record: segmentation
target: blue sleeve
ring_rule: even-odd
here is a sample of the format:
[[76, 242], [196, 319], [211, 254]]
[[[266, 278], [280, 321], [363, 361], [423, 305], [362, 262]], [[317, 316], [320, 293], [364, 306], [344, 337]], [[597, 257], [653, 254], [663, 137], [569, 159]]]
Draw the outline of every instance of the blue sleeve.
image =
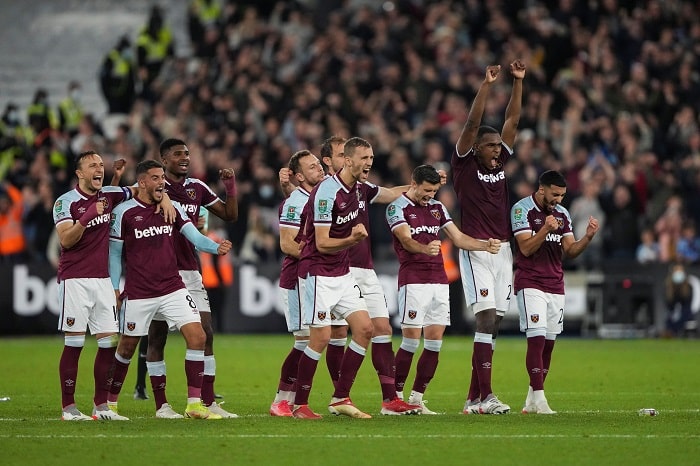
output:
[[218, 250], [219, 244], [199, 232], [195, 226], [190, 221], [184, 225], [180, 231], [198, 250], [212, 254], [218, 254]]
[[112, 283], [113, 289], [118, 290], [120, 282], [122, 270], [122, 253], [123, 243], [124, 242], [110, 239], [109, 246], [109, 271], [111, 283]]

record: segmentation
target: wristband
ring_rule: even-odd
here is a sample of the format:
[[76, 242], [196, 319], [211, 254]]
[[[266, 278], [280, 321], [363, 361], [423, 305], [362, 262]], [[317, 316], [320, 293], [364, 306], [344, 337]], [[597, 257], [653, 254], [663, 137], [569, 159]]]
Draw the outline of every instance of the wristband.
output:
[[87, 227], [90, 221], [97, 217], [98, 213], [97, 212], [97, 203], [92, 204], [80, 218], [78, 221], [82, 226]]
[[235, 176], [232, 176], [232, 177], [222, 180], [224, 184], [227, 197], [236, 197], [237, 195], [237, 189]]

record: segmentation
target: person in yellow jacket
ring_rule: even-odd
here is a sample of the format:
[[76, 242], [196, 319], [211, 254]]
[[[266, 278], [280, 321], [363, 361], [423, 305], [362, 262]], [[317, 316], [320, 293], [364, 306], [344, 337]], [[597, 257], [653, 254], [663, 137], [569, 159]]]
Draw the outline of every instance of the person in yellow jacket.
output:
[[84, 113], [83, 108], [80, 102], [82, 89], [80, 83], [76, 81], [71, 81], [68, 86], [68, 96], [61, 101], [58, 108], [59, 128], [62, 132], [66, 133], [71, 137], [77, 134], [79, 125], [83, 117]]
[[1, 186], [0, 197], [0, 261], [6, 263], [13, 263], [20, 262], [24, 257], [26, 246], [25, 238], [22, 226], [23, 204], [21, 191], [13, 185], [4, 181]]
[[126, 36], [122, 36], [113, 49], [109, 51], [103, 61], [100, 71], [100, 84], [103, 95], [108, 105], [108, 110], [109, 114], [120, 113], [128, 114], [130, 112], [136, 97], [135, 74], [135, 65], [131, 40]]
[[[213, 31], [218, 31], [218, 27], [222, 16], [222, 9], [219, 0], [191, 0], [188, 11], [188, 27], [190, 39], [194, 50], [195, 55], [200, 57], [204, 55], [205, 37]], [[218, 32], [213, 33], [218, 37]]]
[[56, 120], [56, 116], [49, 105], [47, 89], [38, 88], [35, 93], [32, 102], [27, 108], [27, 121], [35, 136], [34, 145], [39, 146], [44, 141], [48, 141], [50, 135], [53, 129], [57, 128], [58, 124]]
[[153, 82], [158, 76], [163, 65], [167, 58], [174, 56], [174, 44], [170, 28], [164, 24], [162, 9], [157, 6], [152, 6], [151, 13], [147, 24], [140, 32], [136, 40], [137, 52], [138, 75], [143, 84], [143, 88], [142, 92], [148, 96], [151, 90], [151, 86]]

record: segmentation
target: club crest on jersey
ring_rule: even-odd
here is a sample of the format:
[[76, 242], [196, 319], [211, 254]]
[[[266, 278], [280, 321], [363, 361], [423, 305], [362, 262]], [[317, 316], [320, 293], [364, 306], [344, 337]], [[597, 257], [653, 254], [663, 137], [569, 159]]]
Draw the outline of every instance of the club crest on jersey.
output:
[[75, 323], [75, 318], [73, 317], [67, 317], [66, 320], [66, 324], [68, 327], [72, 327]]
[[326, 318], [326, 311], [319, 311], [318, 310], [317, 315], [320, 321], [321, 320], [325, 320]]
[[417, 311], [413, 310], [409, 310], [408, 313], [408, 315], [409, 319], [413, 320], [414, 319], [417, 317]]
[[432, 216], [438, 220], [442, 219], [441, 218], [441, 212], [438, 210], [432, 209], [434, 210], [430, 210]]
[[530, 317], [531, 322], [536, 323], [540, 322], [539, 321], [539, 314], [532, 314]]
[[483, 297], [487, 297], [489, 293], [489, 290], [487, 288], [484, 288], [480, 289], [480, 295]]
[[318, 203], [318, 208], [320, 213], [326, 213], [328, 209], [328, 204], [327, 200], [323, 199], [320, 199]]
[[190, 199], [195, 200], [196, 198], [196, 192], [194, 188], [187, 188], [186, 190], [186, 194]]
[[104, 198], [98, 198], [100, 199], [96, 200], [102, 204], [104, 209], [108, 209], [109, 205], [108, 199], [103, 197]]
[[557, 218], [557, 223], [559, 228], [562, 228], [564, 224], [564, 223], [563, 219], [559, 218]]
[[135, 322], [128, 322], [127, 321], [126, 326], [129, 331], [134, 331], [136, 326]]

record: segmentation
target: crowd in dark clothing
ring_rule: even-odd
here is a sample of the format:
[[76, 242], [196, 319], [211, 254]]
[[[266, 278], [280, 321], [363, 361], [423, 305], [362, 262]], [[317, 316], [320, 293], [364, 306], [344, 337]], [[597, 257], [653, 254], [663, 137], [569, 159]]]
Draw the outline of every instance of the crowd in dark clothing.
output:
[[[253, 2], [198, 0], [190, 2], [189, 21], [192, 56], [177, 55], [177, 44], [169, 42], [158, 66], [137, 62], [133, 68], [133, 102], [111, 135], [88, 110], [74, 135], [56, 128], [41, 141], [17, 137], [9, 144], [10, 125], [3, 114], [3, 155], [18, 144], [23, 147], [0, 173], [8, 181], [26, 189], [27, 213], [42, 202], [32, 193], [47, 172], [55, 198], [68, 188], [72, 178], [71, 154], [88, 149], [98, 150], [109, 168], [111, 159], [125, 158], [132, 169], [143, 158], [158, 158], [158, 142], [171, 136], [185, 140], [192, 155], [191, 173], [223, 193], [217, 175], [219, 168], [234, 167], [239, 183], [240, 221], [224, 226], [240, 259], [258, 262], [280, 257], [276, 241], [277, 207], [281, 199], [276, 173], [298, 149], [317, 151], [322, 141], [332, 135], [359, 136], [370, 141], [376, 154], [370, 181], [385, 186], [408, 184], [414, 166], [425, 163], [449, 170], [449, 160], [487, 65], [506, 66], [517, 58], [527, 64], [523, 102], [514, 159], [506, 166], [512, 203], [534, 191], [540, 172], [553, 169], [563, 172], [569, 184], [564, 204], [571, 212], [577, 238], [591, 215], [600, 219], [602, 234], [573, 267], [597, 268], [607, 259], [665, 263], [680, 258], [697, 264], [700, 244], [694, 225], [700, 225], [700, 67], [700, 5], [693, 1], [624, 1], [577, 2], [572, 0], [490, 2], [445, 0], [368, 2], [358, 1]], [[503, 72], [486, 108], [481, 122], [500, 129], [512, 82]], [[378, 227], [372, 231], [377, 254], [390, 250], [390, 232]], [[453, 188], [449, 185], [441, 189], [438, 198], [456, 214]], [[144, 29], [168, 28], [167, 11], [158, 11], [161, 21], [154, 26], [152, 16]], [[138, 36], [133, 60], [145, 61], [144, 38]], [[173, 34], [152, 32], [163, 40]], [[41, 245], [27, 246], [41, 252]]]

